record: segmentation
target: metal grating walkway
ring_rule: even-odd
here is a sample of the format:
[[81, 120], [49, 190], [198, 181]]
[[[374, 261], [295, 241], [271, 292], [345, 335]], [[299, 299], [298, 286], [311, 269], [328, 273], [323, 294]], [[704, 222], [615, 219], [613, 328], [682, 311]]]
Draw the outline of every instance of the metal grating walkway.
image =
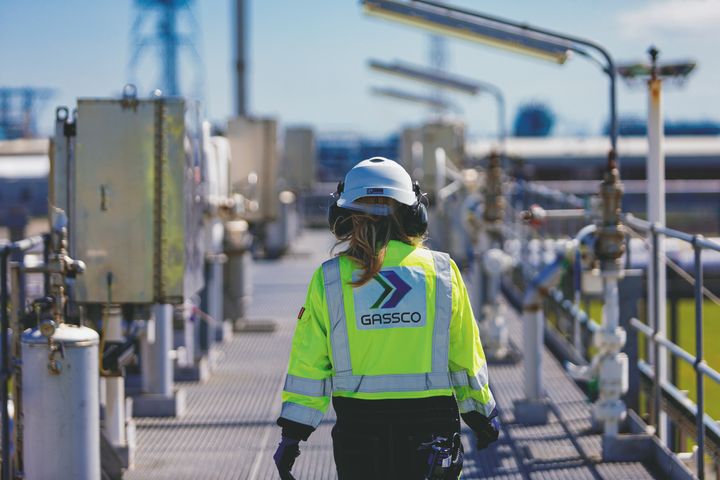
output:
[[[180, 384], [186, 390], [188, 408], [185, 416], [177, 419], [138, 419], [135, 468], [125, 474], [125, 479], [236, 479], [249, 480], [278, 478], [271, 457], [279, 440], [280, 430], [274, 423], [280, 408], [280, 395], [297, 311], [303, 303], [307, 284], [313, 271], [328, 255], [332, 239], [325, 233], [309, 231], [295, 243], [294, 253], [276, 262], [257, 262], [254, 267], [254, 293], [250, 319], [275, 319], [280, 326], [275, 333], [239, 333], [229, 342], [220, 347], [217, 367], [206, 384]], [[468, 429], [463, 436], [466, 458], [463, 478], [516, 479], [657, 479], [649, 467], [640, 463], [600, 463], [600, 436], [590, 433], [590, 406], [584, 395], [566, 375], [554, 357], [547, 350], [543, 353], [545, 384], [553, 405], [551, 420], [546, 426], [530, 427], [513, 424], [512, 403], [523, 396], [523, 374], [521, 364], [490, 367], [490, 382], [501, 410], [504, 429], [500, 439], [493, 447], [482, 452], [475, 452], [471, 447], [471, 433]], [[334, 418], [331, 411], [320, 427], [301, 448], [302, 453], [292, 472], [300, 480], [316, 480], [336, 478], [330, 433]], [[511, 312], [511, 339], [521, 346], [521, 325]]]

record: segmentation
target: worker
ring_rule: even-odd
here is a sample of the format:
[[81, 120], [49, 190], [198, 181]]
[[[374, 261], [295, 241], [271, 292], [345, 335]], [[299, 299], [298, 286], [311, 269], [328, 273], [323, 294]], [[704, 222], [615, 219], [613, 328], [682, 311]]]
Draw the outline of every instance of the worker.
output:
[[448, 255], [421, 246], [427, 229], [428, 217], [423, 193], [403, 167], [388, 158], [376, 157], [359, 162], [339, 184], [328, 214], [330, 230], [345, 249], [316, 270], [310, 282], [305, 303], [299, 311], [282, 399], [282, 410], [278, 422], [283, 435], [274, 457], [281, 479], [292, 479], [291, 469], [300, 452], [299, 447], [319, 425], [332, 399], [337, 419], [332, 431], [334, 457], [339, 479], [388, 479], [459, 478], [463, 454], [460, 440], [460, 416], [475, 433], [479, 450], [496, 440], [499, 433], [498, 412], [489, 386], [486, 362], [466, 288], [458, 268]]

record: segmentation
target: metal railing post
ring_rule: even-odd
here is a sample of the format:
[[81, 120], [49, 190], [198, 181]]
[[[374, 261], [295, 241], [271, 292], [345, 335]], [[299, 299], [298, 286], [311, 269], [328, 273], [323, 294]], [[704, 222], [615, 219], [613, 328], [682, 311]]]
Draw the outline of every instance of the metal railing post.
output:
[[661, 425], [661, 388], [660, 383], [661, 379], [660, 372], [660, 346], [657, 340], [660, 332], [659, 317], [659, 307], [660, 299], [658, 295], [659, 287], [658, 281], [659, 271], [659, 244], [657, 228], [657, 224], [653, 224], [650, 229], [652, 246], [652, 282], [651, 286], [652, 294], [652, 317], [651, 319], [653, 331], [652, 346], [652, 362], [654, 370], [653, 381], [653, 422], [658, 436], [660, 435]]
[[636, 270], [628, 270], [619, 285], [620, 299], [620, 325], [627, 333], [627, 339], [623, 351], [628, 355], [628, 363], [630, 367], [628, 373], [628, 390], [625, 396], [625, 402], [629, 409], [639, 412], [640, 396], [640, 371], [636, 368], [639, 358], [639, 354], [638, 335], [636, 330], [631, 326], [630, 319], [637, 317], [638, 299], [643, 298], [642, 273]]
[[[575, 253], [575, 261], [573, 267], [573, 297], [574, 307], [579, 311], [581, 310], [582, 290], [582, 275], [581, 250], [579, 247]], [[585, 350], [583, 346], [581, 325], [580, 320], [578, 315], [573, 315], [573, 345], [575, 350], [578, 355], [584, 358], [585, 356]]]
[[696, 234], [693, 238], [695, 279], [694, 291], [695, 307], [695, 324], [696, 358], [694, 366], [696, 378], [696, 394], [697, 412], [696, 417], [697, 439], [697, 455], [696, 459], [697, 467], [697, 475], [700, 480], [704, 480], [704, 439], [705, 435], [704, 416], [705, 411], [704, 404], [704, 376], [699, 367], [703, 360], [703, 280], [702, 247], [698, 245], [698, 240], [703, 237]]

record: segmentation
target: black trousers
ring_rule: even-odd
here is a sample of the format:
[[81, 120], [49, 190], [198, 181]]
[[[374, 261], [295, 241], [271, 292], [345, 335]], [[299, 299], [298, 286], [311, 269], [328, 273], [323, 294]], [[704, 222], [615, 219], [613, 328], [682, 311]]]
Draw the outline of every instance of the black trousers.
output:
[[337, 422], [332, 431], [334, 456], [340, 480], [369, 479], [423, 479], [428, 469], [429, 452], [417, 450], [421, 444], [429, 442], [437, 435], [449, 437], [460, 430], [459, 414], [454, 396], [419, 399], [395, 400], [362, 400], [333, 397], [333, 405], [337, 415]]

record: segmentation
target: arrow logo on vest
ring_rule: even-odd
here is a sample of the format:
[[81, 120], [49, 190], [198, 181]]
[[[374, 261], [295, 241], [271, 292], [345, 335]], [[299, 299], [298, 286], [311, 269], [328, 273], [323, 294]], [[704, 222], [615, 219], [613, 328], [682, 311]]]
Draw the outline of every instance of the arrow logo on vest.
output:
[[383, 291], [381, 295], [371, 307], [371, 309], [378, 308], [394, 289], [394, 292], [387, 302], [379, 308], [395, 308], [401, 300], [411, 291], [411, 287], [394, 271], [382, 271], [373, 278], [383, 287]]

